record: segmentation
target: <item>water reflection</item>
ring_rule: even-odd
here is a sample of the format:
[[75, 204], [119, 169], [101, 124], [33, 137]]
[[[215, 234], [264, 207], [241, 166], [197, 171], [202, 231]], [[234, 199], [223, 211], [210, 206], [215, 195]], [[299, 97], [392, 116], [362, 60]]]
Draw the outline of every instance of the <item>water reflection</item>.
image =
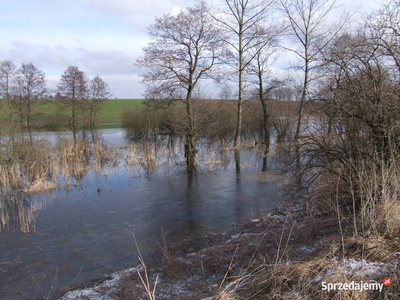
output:
[[3, 230], [10, 230], [10, 223], [14, 221], [18, 223], [21, 233], [37, 232], [36, 227], [36, 218], [39, 211], [48, 204], [49, 200], [44, 198], [32, 200], [31, 197], [20, 192], [17, 192], [7, 197], [2, 196], [0, 202], [0, 232]]
[[0, 231], [9, 228], [9, 221], [17, 221], [22, 233], [36, 232], [35, 221], [37, 212], [49, 203], [51, 203], [49, 195], [40, 193], [56, 190], [73, 185], [79, 185], [81, 180], [91, 171], [101, 171], [105, 165], [116, 161], [117, 155], [113, 148], [101, 142], [90, 143], [85, 135], [77, 141], [76, 133], [73, 139], [63, 137], [46, 139], [42, 137], [26, 140], [22, 134], [16, 139], [15, 137], [2, 144], [0, 155], [0, 216], [1, 220]]
[[[125, 139], [124, 131], [120, 129], [78, 132], [75, 145], [71, 133], [50, 133], [47, 142], [44, 133], [33, 134], [34, 142], [52, 145], [52, 171], [57, 166], [63, 171], [59, 177], [51, 175], [45, 180], [59, 183], [56, 190], [43, 194], [21, 192], [17, 198], [9, 194], [6, 201], [3, 193], [0, 203], [0, 216], [5, 229], [0, 234], [1, 257], [4, 264], [0, 264], [0, 299], [25, 299], [30, 297], [57, 298], [63, 289], [91, 283], [91, 279], [100, 278], [111, 271], [129, 267], [135, 264], [135, 249], [132, 239], [132, 229], [145, 256], [150, 256], [152, 252], [157, 250], [157, 241], [165, 232], [168, 242], [178, 241], [188, 236], [195, 237], [214, 230], [231, 230], [233, 225], [259, 214], [262, 209], [268, 209], [279, 203], [277, 184], [268, 178], [262, 178], [263, 160], [257, 149], [246, 149], [236, 153], [201, 140], [199, 144], [197, 173], [188, 174], [180, 139], [171, 140], [162, 138], [145, 143], [131, 142]], [[21, 232], [36, 232], [36, 234], [21, 234]], [[273, 160], [267, 166], [273, 168]]]
[[[186, 168], [182, 145], [183, 141], [178, 138], [173, 139], [163, 136], [138, 142], [136, 137], [132, 140], [132, 133], [128, 131], [125, 135], [121, 134], [122, 129], [118, 129], [119, 139], [112, 139], [115, 143], [108, 143], [109, 135], [114, 136], [117, 130], [103, 131], [99, 132], [92, 129], [71, 133], [65, 132], [59, 133], [49, 132], [33, 133], [33, 143], [26, 144], [23, 139], [12, 143], [2, 152], [12, 158], [18, 156], [12, 164], [4, 164], [0, 166], [3, 172], [0, 203], [1, 229], [7, 229], [11, 219], [20, 223], [21, 232], [36, 232], [35, 221], [38, 211], [51, 202], [48, 195], [36, 195], [42, 191], [55, 190], [52, 197], [56, 198], [62, 189], [68, 190], [73, 186], [83, 185], [85, 176], [89, 182], [91, 177], [108, 176], [111, 171], [125, 174], [130, 178], [147, 178], [166, 177], [176, 174], [186, 174]], [[235, 166], [236, 175], [240, 176], [242, 168], [241, 155], [246, 155], [246, 169], [257, 169], [259, 156], [257, 152], [248, 150], [244, 151], [221, 149], [217, 143], [209, 143], [205, 139], [198, 144], [198, 173], [219, 172]], [[187, 174], [188, 186], [190, 186], [197, 174]], [[104, 188], [101, 182], [97, 182], [97, 192], [101, 192]], [[265, 161], [264, 159], [262, 170], [265, 170]]]

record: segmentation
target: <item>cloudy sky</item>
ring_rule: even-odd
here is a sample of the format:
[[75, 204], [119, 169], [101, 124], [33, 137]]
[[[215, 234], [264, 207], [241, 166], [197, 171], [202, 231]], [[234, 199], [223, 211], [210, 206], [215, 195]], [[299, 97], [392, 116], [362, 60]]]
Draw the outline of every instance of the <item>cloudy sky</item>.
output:
[[[0, 33], [1, 39], [0, 60], [11, 60], [18, 66], [22, 63], [31, 62], [46, 73], [48, 88], [55, 88], [63, 72], [70, 66], [78, 66], [90, 77], [100, 75], [109, 85], [115, 97], [122, 98], [142, 98], [144, 90], [139, 77], [140, 72], [133, 64], [142, 53], [142, 47], [148, 43], [146, 28], [153, 23], [155, 17], [171, 12], [176, 13], [181, 9], [193, 4], [194, 0], [20, 0], [6, 1], [2, 0], [0, 15]], [[363, 2], [360, 0], [353, 0], [352, 5]], [[363, 1], [365, 9], [365, 3], [374, 1]]]

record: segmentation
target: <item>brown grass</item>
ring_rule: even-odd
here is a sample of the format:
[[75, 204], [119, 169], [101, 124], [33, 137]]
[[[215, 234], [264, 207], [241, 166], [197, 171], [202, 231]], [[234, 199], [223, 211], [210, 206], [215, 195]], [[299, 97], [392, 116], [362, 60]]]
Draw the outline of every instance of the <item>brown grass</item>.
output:
[[70, 140], [65, 140], [55, 143], [45, 140], [35, 141], [31, 143], [24, 140], [16, 140], [13, 144], [11, 141], [1, 148], [0, 159], [0, 217], [1, 225], [0, 229], [7, 229], [11, 218], [13, 218], [20, 224], [22, 232], [36, 231], [35, 222], [37, 213], [46, 203], [38, 201], [26, 205], [25, 199], [27, 194], [40, 193], [55, 189], [61, 185], [69, 184], [71, 179], [79, 180], [92, 168], [98, 171], [107, 163], [111, 163], [116, 161], [118, 156], [115, 149], [111, 147], [107, 147], [99, 143], [92, 144], [86, 141], [75, 142]]

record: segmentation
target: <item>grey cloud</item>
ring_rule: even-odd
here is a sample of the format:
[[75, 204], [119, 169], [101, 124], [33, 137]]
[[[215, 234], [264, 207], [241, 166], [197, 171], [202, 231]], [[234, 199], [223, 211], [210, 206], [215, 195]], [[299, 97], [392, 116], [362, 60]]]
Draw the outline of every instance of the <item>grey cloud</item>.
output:
[[17, 64], [31, 62], [41, 68], [47, 67], [56, 68], [61, 68], [67, 64], [73, 63], [74, 59], [74, 55], [66, 48], [62, 46], [57, 46], [51, 47], [34, 44], [26, 41], [16, 40], [11, 42], [13, 47], [7, 53], [3, 53], [3, 57], [8, 57], [6, 58], [13, 61]]
[[155, 0], [151, 1], [145, 0], [138, 1], [126, 0], [115, 0], [111, 1], [107, 0], [84, 0], [85, 4], [92, 9], [96, 9], [103, 13], [109, 14], [113, 14], [124, 18], [134, 23], [140, 28], [147, 28], [154, 20], [154, 16], [163, 14], [168, 12], [172, 10], [173, 6], [170, 0]]
[[13, 61], [17, 64], [24, 62], [31, 62], [42, 68], [48, 68], [64, 70], [71, 65], [75, 65], [85, 70], [85, 72], [96, 74], [132, 74], [140, 72], [133, 64], [140, 53], [139, 51], [125, 51], [112, 49], [106, 50], [96, 50], [84, 48], [72, 49], [59, 45], [51, 47], [34, 44], [26, 41], [17, 40], [12, 42], [13, 48], [2, 55]]
[[105, 75], [118, 74], [134, 74], [138, 73], [138, 69], [133, 65], [137, 57], [133, 54], [120, 50], [93, 50], [82, 48], [77, 51], [79, 52], [82, 65], [86, 72], [93, 74]]

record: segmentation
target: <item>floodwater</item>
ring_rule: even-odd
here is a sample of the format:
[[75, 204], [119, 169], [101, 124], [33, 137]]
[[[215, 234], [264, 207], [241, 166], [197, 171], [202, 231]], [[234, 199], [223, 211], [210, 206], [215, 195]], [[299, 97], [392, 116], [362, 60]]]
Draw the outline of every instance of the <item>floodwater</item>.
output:
[[[112, 272], [138, 265], [137, 252], [133, 238], [133, 232], [145, 260], [151, 259], [152, 253], [159, 252], [163, 234], [168, 243], [176, 243], [186, 238], [198, 238], [211, 233], [233, 231], [236, 225], [257, 217], [263, 211], [279, 205], [279, 182], [258, 179], [263, 166], [263, 160], [257, 148], [241, 150], [241, 170], [239, 175], [234, 154], [231, 150], [218, 151], [207, 145], [199, 145], [199, 168], [196, 174], [189, 176], [185, 171], [184, 159], [179, 142], [173, 146], [173, 151], [161, 145], [155, 151], [155, 165], [146, 165], [146, 159], [136, 156], [136, 165], [121, 158], [117, 164], [105, 166], [99, 171], [90, 170], [82, 179], [60, 187], [56, 191], [27, 196], [24, 200], [25, 214], [29, 215], [29, 233], [22, 233], [17, 211], [11, 215], [8, 229], [0, 231], [0, 299], [57, 299], [70, 288], [82, 287], [103, 279]], [[123, 129], [105, 129], [98, 131], [96, 137], [108, 144], [118, 147], [124, 157], [130, 144]], [[35, 139], [58, 139], [72, 136], [69, 132], [60, 133], [35, 133]], [[275, 169], [274, 156], [268, 158], [267, 171]], [[0, 203], [0, 212], [6, 205]]]

